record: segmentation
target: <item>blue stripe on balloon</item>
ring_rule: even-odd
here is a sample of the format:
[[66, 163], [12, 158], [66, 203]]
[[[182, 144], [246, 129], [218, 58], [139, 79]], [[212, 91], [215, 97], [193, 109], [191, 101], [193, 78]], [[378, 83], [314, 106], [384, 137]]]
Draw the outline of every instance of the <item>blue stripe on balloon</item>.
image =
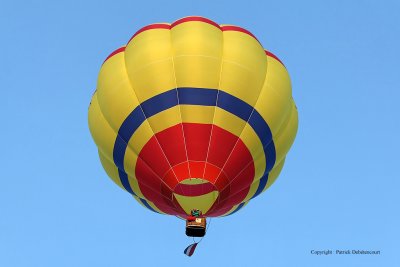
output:
[[240, 204], [239, 204], [237, 208], [235, 210], [228, 214], [226, 215], [231, 215], [235, 213], [241, 209], [245, 204], [245, 202], [244, 202]]
[[153, 97], [145, 101], [141, 104], [141, 106], [146, 117], [148, 118], [160, 112], [168, 109], [177, 105], [178, 105], [178, 101], [177, 92], [174, 88], [173, 90], [167, 91], [159, 95]]
[[122, 184], [127, 191], [128, 192], [137, 197], [140, 201], [145, 206], [152, 211], [156, 213], [160, 213], [159, 212], [155, 210], [150, 206], [146, 200], [139, 197], [137, 195], [131, 188], [130, 184], [129, 183], [128, 177], [126, 173], [124, 171], [118, 170], [119, 176]]
[[135, 192], [132, 189], [130, 185], [127, 173], [119, 169], [118, 170], [118, 171], [121, 183], [126, 190], [127, 191], [132, 194], [132, 195], [137, 196]]
[[140, 200], [147, 208], [156, 213], [160, 213], [158, 212], [151, 207], [146, 200], [145, 200], [141, 198], [139, 198]]
[[269, 173], [268, 172], [264, 172], [264, 173], [261, 179], [260, 180], [259, 185], [255, 193], [251, 198], [252, 199], [258, 196], [264, 189], [268, 181], [268, 180]]
[[138, 106], [129, 114], [125, 121], [129, 122], [122, 127], [120, 128], [118, 133], [120, 137], [124, 140], [126, 144], [128, 143], [130, 139], [133, 134], [141, 124], [145, 121], [146, 117], [143, 113], [143, 112], [140, 106]]
[[267, 156], [266, 161], [266, 172], [269, 172], [273, 167], [275, 163], [276, 158], [275, 147], [273, 143], [272, 136], [272, 134], [270, 130], [268, 125], [262, 117], [258, 112], [253, 112], [248, 122], [253, 129], [254, 129], [261, 141], [266, 155]]
[[217, 98], [218, 90], [213, 89], [193, 88], [178, 88], [179, 104], [197, 105], [208, 106], [215, 106], [217, 101]]
[[113, 159], [115, 164], [118, 168], [119, 170], [124, 171], [124, 157], [125, 151], [127, 147], [127, 142], [122, 139], [120, 135], [121, 134], [118, 134], [115, 141], [113, 151]]
[[[248, 121], [249, 118], [253, 111], [253, 107], [245, 102], [225, 92], [221, 91], [220, 90], [218, 97], [218, 101], [217, 106], [239, 117], [244, 121]], [[268, 129], [269, 131], [269, 127], [267, 125]]]
[[[216, 89], [196, 88], [177, 88], [165, 92], [155, 96], [145, 101], [131, 112], [122, 124], [120, 128], [114, 145], [113, 156], [114, 162], [119, 169], [119, 176], [122, 184], [127, 191], [134, 195], [136, 195], [131, 188], [127, 175], [124, 169], [124, 156], [130, 139], [134, 133], [146, 119], [154, 115], [179, 104], [210, 106], [217, 106], [248, 122], [255, 132], [260, 140], [263, 146], [264, 153], [266, 157], [266, 168], [255, 194], [252, 198], [261, 193], [267, 184], [269, 171], [273, 168], [276, 158], [276, 153], [271, 131], [267, 123], [257, 111], [253, 107], [242, 100], [225, 92]], [[145, 200], [141, 201], [145, 206], [154, 211]], [[231, 215], [242, 207], [243, 202]]]

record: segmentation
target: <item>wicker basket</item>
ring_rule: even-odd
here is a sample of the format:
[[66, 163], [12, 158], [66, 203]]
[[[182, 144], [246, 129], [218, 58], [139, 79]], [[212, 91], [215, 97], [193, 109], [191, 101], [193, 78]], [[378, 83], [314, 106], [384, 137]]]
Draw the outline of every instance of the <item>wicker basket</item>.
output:
[[206, 229], [206, 218], [202, 217], [198, 217], [193, 220], [187, 220], [186, 223], [186, 234], [187, 236], [196, 237], [202, 237], [205, 235]]

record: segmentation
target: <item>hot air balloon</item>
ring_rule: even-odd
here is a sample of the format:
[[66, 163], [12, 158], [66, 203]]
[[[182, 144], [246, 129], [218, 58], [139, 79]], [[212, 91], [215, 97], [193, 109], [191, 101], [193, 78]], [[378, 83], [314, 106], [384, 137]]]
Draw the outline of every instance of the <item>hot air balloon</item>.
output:
[[290, 79], [284, 64], [272, 53], [264, 49], [253, 34], [242, 28], [230, 25], [221, 25], [202, 17], [186, 17], [169, 24], [165, 23], [148, 25], [136, 32], [126, 45], [116, 50], [107, 57], [100, 70], [96, 89], [89, 108], [89, 129], [98, 148], [100, 160], [109, 177], [124, 190], [128, 192], [142, 205], [153, 212], [177, 216], [181, 218], [194, 217], [196, 222], [198, 218], [226, 216], [235, 213], [273, 184], [281, 171], [287, 154], [295, 138], [298, 125], [298, 113], [292, 96]]

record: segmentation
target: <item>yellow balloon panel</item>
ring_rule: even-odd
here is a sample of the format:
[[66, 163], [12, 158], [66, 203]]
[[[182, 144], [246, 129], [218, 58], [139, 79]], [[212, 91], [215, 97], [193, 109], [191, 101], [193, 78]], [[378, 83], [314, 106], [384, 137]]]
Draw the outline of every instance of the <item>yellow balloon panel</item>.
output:
[[251, 152], [253, 158], [255, 169], [256, 170], [254, 179], [259, 180], [263, 174], [265, 170], [266, 166], [266, 159], [263, 146], [260, 140], [254, 131], [254, 129], [248, 124], [246, 124], [240, 136], [240, 139], [244, 142], [246, 146]]
[[283, 125], [275, 138], [274, 136], [274, 141], [276, 149], [276, 162], [278, 162], [284, 158], [288, 152], [294, 141], [297, 132], [298, 126], [298, 114], [297, 109], [293, 101], [292, 102], [292, 106], [289, 118], [287, 122], [284, 126]]
[[180, 108], [183, 122], [189, 123], [193, 123], [212, 124], [213, 122], [213, 116], [215, 107], [213, 106], [188, 105], [180, 105]]
[[107, 174], [112, 180], [114, 182], [120, 187], [123, 189], [124, 189], [119, 177], [118, 169], [115, 165], [114, 162], [109, 159], [99, 150], [98, 152], [101, 163], [103, 167]]
[[255, 108], [269, 125], [273, 136], [275, 136], [285, 119], [290, 115], [291, 103], [292, 99], [291, 94], [290, 79], [284, 66], [276, 60], [271, 57], [268, 57], [269, 61], [264, 85]]
[[264, 51], [258, 42], [253, 38], [247, 34], [235, 31], [224, 31], [223, 61], [220, 85], [220, 89], [244, 101], [252, 106], [256, 103], [264, 83], [267, 66], [267, 59]]
[[113, 155], [114, 143], [117, 135], [115, 131], [111, 127], [104, 117], [99, 105], [97, 94], [97, 92], [93, 95], [89, 110], [88, 118], [89, 124], [89, 128], [92, 136], [95, 142], [98, 147], [103, 153], [103, 155], [112, 161], [113, 160], [112, 155]]
[[219, 86], [223, 45], [222, 32], [216, 27], [206, 23], [195, 21], [180, 24], [171, 29], [171, 36], [174, 58], [174, 65], [177, 83], [177, 87], [217, 88]]
[[110, 123], [111, 127], [117, 132], [122, 123], [135, 107], [139, 105], [139, 102], [132, 88], [125, 68], [124, 59], [124, 52], [120, 52], [104, 62], [99, 74], [97, 86], [97, 92], [99, 104], [106, 120]]
[[132, 40], [128, 45], [125, 51], [125, 56], [126, 70], [134, 90], [140, 102], [142, 102], [154, 96], [169, 90], [176, 88], [174, 65], [172, 57], [172, 51], [170, 31], [165, 29], [155, 29], [143, 32], [136, 36]]

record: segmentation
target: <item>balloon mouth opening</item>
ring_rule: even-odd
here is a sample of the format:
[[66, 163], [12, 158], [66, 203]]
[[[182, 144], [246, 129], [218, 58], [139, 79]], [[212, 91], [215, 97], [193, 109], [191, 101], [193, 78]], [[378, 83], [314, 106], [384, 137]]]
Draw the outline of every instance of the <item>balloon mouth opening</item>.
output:
[[178, 184], [176, 186], [173, 191], [176, 194], [184, 196], [199, 196], [208, 194], [214, 191], [218, 191], [215, 185], [204, 179], [198, 178], [190, 178], [183, 180]]
[[164, 180], [172, 181], [170, 182], [175, 184], [171, 189], [173, 193], [184, 196], [199, 196], [214, 192], [220, 193], [228, 185], [229, 181], [225, 173], [218, 167], [208, 162], [194, 161], [186, 161], [171, 167], [169, 171], [164, 176]]

